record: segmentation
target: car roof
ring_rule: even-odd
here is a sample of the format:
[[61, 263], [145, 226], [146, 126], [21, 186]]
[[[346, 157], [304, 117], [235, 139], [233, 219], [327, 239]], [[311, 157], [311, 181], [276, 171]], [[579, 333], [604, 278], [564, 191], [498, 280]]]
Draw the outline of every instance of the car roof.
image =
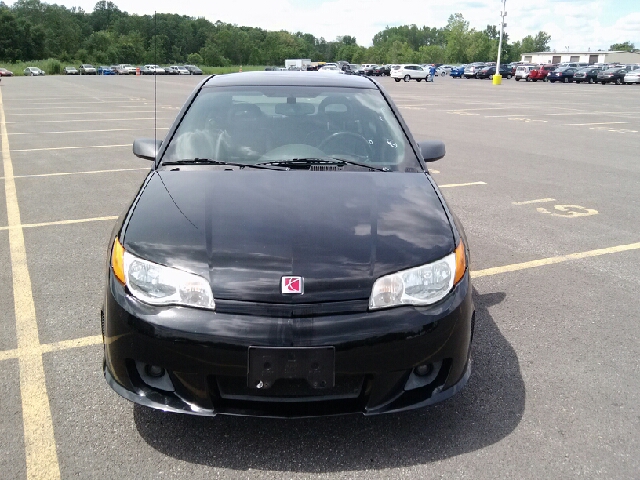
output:
[[373, 89], [377, 88], [374, 82], [364, 77], [349, 75], [324, 74], [316, 72], [295, 71], [273, 72], [266, 72], [257, 71], [253, 72], [235, 73], [224, 75], [219, 75], [212, 78], [206, 83], [205, 87], [248, 86], [306, 86], [341, 87], [354, 88]]

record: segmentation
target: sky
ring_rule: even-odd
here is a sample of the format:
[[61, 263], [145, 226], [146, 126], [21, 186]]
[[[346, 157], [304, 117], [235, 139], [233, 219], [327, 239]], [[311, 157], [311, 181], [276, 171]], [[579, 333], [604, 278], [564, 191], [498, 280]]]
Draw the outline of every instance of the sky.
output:
[[[450, 14], [461, 12], [472, 28], [483, 30], [487, 24], [499, 25], [502, 0], [316, 0], [192, 1], [184, 3], [173, 0], [111, 0], [123, 11], [133, 14], [174, 13], [196, 17], [204, 17], [213, 22], [217, 21], [272, 30], [300, 31], [330, 40], [343, 35], [355, 36], [358, 44], [370, 47], [374, 35], [388, 26], [415, 24], [419, 26], [444, 27]], [[520, 40], [527, 35], [534, 35], [541, 29], [551, 35], [551, 50], [568, 51], [608, 49], [611, 44], [630, 41], [640, 48], [640, 0], [506, 0], [506, 30], [510, 41]], [[69, 7], [78, 6], [89, 12], [93, 11], [96, 0], [42, 0], [48, 3], [57, 3]], [[14, 2], [4, 0], [9, 6]]]

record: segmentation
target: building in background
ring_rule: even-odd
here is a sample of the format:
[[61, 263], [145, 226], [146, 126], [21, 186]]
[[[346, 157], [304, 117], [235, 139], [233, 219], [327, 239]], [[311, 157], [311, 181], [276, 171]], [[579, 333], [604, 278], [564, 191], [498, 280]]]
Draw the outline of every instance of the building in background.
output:
[[568, 62], [582, 62], [590, 64], [602, 63], [603, 64], [615, 63], [628, 64], [640, 64], [640, 52], [612, 51], [599, 51], [595, 52], [542, 52], [526, 53], [522, 55], [522, 61], [527, 63], [540, 64], [554, 64]]

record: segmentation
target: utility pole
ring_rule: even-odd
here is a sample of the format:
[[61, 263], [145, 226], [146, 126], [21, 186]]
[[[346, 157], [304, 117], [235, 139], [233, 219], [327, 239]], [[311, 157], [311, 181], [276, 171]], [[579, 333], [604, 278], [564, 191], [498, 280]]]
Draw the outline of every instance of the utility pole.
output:
[[493, 84], [497, 85], [501, 84], [500, 66], [501, 58], [501, 53], [502, 45], [505, 23], [504, 21], [507, 14], [506, 9], [506, 0], [501, 0], [503, 5], [500, 16], [501, 16], [500, 27], [500, 32], [498, 52], [496, 68], [496, 72], [494, 75], [494, 80]]

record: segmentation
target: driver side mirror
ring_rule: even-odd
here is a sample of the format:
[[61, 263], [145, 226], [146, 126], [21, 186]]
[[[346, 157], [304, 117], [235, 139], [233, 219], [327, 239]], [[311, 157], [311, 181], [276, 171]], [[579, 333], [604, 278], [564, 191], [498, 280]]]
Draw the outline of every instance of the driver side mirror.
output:
[[432, 162], [440, 159], [444, 157], [446, 152], [444, 142], [437, 140], [426, 140], [418, 142], [418, 144], [422, 156], [425, 162]]
[[162, 140], [158, 140], [147, 138], [142, 138], [134, 140], [133, 147], [133, 154], [138, 157], [149, 160], [155, 160], [157, 154], [162, 144]]

